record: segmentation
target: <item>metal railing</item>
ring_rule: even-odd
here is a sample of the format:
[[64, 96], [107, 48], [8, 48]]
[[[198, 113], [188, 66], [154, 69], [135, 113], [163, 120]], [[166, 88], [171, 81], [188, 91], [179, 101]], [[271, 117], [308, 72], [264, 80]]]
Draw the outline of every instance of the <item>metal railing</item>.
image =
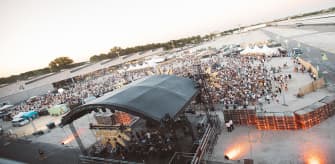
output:
[[202, 138], [200, 141], [200, 143], [191, 162], [191, 164], [200, 164], [203, 159], [204, 155], [208, 153], [208, 150], [212, 149], [212, 142], [216, 142], [212, 140], [214, 139], [215, 141], [217, 138], [217, 134], [214, 128], [208, 125]]
[[104, 158], [96, 157], [86, 156], [80, 155], [79, 158], [81, 164], [145, 164], [143, 163], [134, 162], [128, 161], [120, 160]]
[[180, 161], [191, 161], [193, 158], [195, 154], [196, 153], [191, 153], [179, 152], [175, 152], [171, 158], [169, 162], [169, 164], [178, 164], [182, 162]]

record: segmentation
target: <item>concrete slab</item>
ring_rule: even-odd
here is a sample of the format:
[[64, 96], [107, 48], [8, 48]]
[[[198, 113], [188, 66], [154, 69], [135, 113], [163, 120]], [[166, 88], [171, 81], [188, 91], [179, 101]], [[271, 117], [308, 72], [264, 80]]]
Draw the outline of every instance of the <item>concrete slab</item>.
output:
[[[97, 141], [97, 139], [93, 131], [89, 129], [89, 123], [94, 123], [95, 121], [93, 114], [88, 114], [75, 121], [74, 124], [77, 130], [85, 148], [87, 148]], [[47, 143], [52, 144], [61, 145], [62, 142], [72, 136], [72, 132], [70, 130], [69, 126], [62, 127], [64, 128], [57, 127], [49, 132], [43, 135], [36, 137], [29, 138], [34, 142]], [[75, 140], [70, 140], [72, 141], [70, 143], [65, 146], [73, 148], [78, 148], [78, 146]]]
[[[302, 108], [322, 99], [323, 97], [335, 94], [330, 92], [326, 89], [320, 89], [315, 92], [306, 95], [302, 98], [299, 98], [295, 95], [298, 93], [299, 89], [300, 88], [312, 82], [313, 80], [308, 73], [295, 72], [293, 71], [294, 67], [294, 64], [292, 59], [288, 57], [284, 57], [286, 58], [274, 58], [269, 62], [265, 65], [270, 66], [281, 66], [284, 64], [282, 63], [287, 63], [288, 67], [283, 69], [282, 72], [284, 74], [290, 74], [292, 75], [292, 79], [288, 81], [288, 91], [282, 92], [284, 94], [278, 95], [280, 96], [279, 103], [273, 102], [269, 103], [271, 104], [264, 103], [263, 108], [265, 111], [270, 112], [277, 112], [294, 111]], [[284, 98], [285, 99], [285, 103], [289, 106], [284, 106], [282, 105], [284, 102]]]
[[292, 163], [296, 164], [303, 163], [308, 163], [312, 161], [318, 161], [321, 163], [335, 163], [335, 131], [333, 130], [335, 127], [335, 117], [333, 116], [320, 124], [309, 129], [296, 131], [260, 131], [252, 127], [241, 126], [236, 128], [233, 132], [229, 133], [225, 130], [219, 137], [217, 144], [214, 149], [212, 158], [217, 161], [226, 161], [224, 157], [225, 154], [229, 154], [233, 160], [250, 158], [255, 160], [253, 161], [258, 164], [283, 164]]
[[305, 29], [285, 28], [281, 27], [282, 28], [271, 27], [267, 27], [266, 30], [284, 37], [289, 37], [289, 38], [308, 45], [313, 47], [317, 47], [325, 51], [335, 53], [335, 49], [333, 45], [335, 44], [335, 40], [333, 39], [335, 36], [335, 32], [331, 31], [325, 32], [321, 32], [316, 30], [308, 29], [309, 30]]

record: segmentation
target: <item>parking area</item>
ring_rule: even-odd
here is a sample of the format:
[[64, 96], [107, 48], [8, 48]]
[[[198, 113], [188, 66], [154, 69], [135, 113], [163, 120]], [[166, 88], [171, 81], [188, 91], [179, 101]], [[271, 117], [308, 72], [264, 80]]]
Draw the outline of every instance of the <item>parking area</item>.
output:
[[41, 116], [31, 121], [27, 124], [23, 126], [19, 127], [13, 127], [11, 121], [2, 121], [1, 119], [1, 125], [5, 132], [6, 131], [11, 131], [12, 134], [16, 134], [18, 138], [19, 137], [23, 137], [28, 136], [37, 131], [41, 131], [40, 130], [44, 131], [48, 129], [48, 128], [46, 125], [52, 122], [54, 122], [56, 125], [59, 124], [62, 116], [53, 116], [47, 115], [49, 116]]

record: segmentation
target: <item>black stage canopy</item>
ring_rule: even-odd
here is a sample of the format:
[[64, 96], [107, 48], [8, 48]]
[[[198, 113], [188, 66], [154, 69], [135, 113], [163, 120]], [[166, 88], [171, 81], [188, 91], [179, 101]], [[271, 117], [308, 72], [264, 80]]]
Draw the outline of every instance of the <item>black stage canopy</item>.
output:
[[105, 108], [127, 112], [133, 115], [158, 122], [168, 114], [172, 118], [187, 105], [198, 92], [194, 82], [190, 79], [171, 75], [154, 75], [133, 82], [117, 90], [108, 93], [86, 104], [80, 106], [72, 110], [62, 118], [61, 127], [73, 121], [97, 108]]

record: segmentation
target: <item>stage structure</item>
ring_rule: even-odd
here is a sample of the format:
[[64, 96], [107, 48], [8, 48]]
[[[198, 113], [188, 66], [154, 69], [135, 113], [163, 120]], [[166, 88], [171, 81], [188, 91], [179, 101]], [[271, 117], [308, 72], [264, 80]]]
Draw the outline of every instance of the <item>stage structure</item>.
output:
[[[198, 89], [194, 81], [188, 78], [185, 78], [172, 75], [155, 75], [153, 76], [145, 77], [121, 88], [108, 93], [88, 103], [75, 108], [65, 115], [62, 119], [60, 125], [62, 127], [69, 124], [71, 125], [73, 121], [93, 111], [100, 112], [106, 112], [106, 110], [110, 110], [111, 112], [120, 111], [136, 116], [140, 117], [148, 121], [160, 124], [162, 120], [168, 116], [173, 119], [191, 102], [198, 93]], [[80, 145], [79, 135], [75, 135]], [[75, 129], [72, 133], [76, 134]], [[87, 154], [82, 150], [83, 154]]]
[[155, 122], [159, 122], [168, 115], [173, 118], [186, 107], [191, 100], [198, 94], [198, 90], [195, 85], [195, 84], [191, 79], [179, 77], [171, 75], [159, 75], [155, 76], [151, 76], [132, 82], [132, 83], [112, 92], [110, 92], [86, 104], [80, 106], [72, 110], [66, 115], [63, 117], [60, 125], [64, 126], [83, 116], [93, 111], [103, 110], [101, 111], [110, 110], [113, 112], [116, 110], [128, 113]]

